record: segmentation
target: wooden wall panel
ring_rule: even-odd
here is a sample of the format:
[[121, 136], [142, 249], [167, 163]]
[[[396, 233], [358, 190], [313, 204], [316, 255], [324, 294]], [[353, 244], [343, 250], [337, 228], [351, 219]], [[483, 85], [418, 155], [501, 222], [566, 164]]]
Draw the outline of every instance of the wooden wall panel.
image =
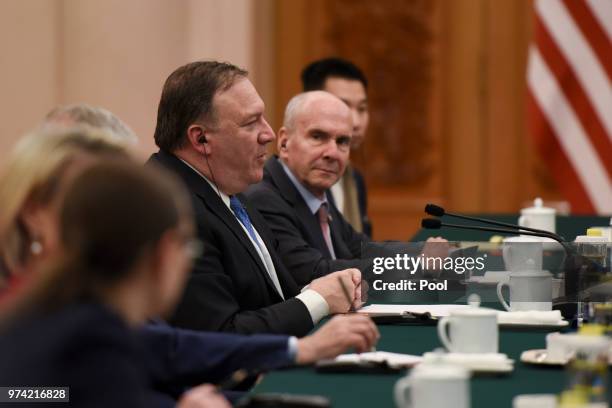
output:
[[448, 206], [458, 212], [474, 212], [482, 208], [484, 200], [482, 177], [485, 171], [485, 162], [481, 159], [484, 155], [484, 131], [483, 78], [484, 74], [481, 50], [483, 41], [482, 29], [483, 13], [483, 0], [457, 2], [453, 1], [444, 3], [443, 16], [443, 36], [439, 39], [443, 55], [443, 91], [442, 96], [443, 116], [445, 193]]

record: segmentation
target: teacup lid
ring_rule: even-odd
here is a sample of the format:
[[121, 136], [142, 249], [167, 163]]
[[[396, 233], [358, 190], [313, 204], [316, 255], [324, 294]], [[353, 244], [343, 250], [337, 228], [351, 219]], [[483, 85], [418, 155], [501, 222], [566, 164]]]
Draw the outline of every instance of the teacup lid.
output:
[[480, 307], [466, 307], [468, 308], [455, 309], [450, 311], [451, 316], [471, 317], [490, 316], [497, 316], [497, 311], [493, 309], [486, 308]]
[[578, 243], [585, 243], [604, 244], [608, 242], [608, 241], [607, 237], [599, 236], [584, 235], [580, 235], [576, 237], [575, 242]]
[[454, 379], [468, 379], [470, 376], [470, 371], [465, 367], [458, 365], [453, 365], [441, 362], [425, 362], [416, 366], [412, 371], [412, 375], [419, 378], [431, 380]]
[[543, 206], [543, 200], [539, 197], [534, 200], [534, 206], [532, 207], [523, 208], [521, 211], [521, 214], [555, 214], [556, 212], [557, 211], [553, 208]]

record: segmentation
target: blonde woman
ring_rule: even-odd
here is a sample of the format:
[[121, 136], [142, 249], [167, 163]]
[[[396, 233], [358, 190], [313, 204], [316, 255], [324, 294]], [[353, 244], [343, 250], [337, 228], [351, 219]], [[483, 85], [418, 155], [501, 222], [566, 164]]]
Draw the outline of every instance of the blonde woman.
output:
[[105, 131], [75, 127], [71, 129], [38, 131], [31, 134], [20, 141], [6, 162], [0, 180], [0, 201], [1, 205], [0, 218], [0, 279], [4, 288], [0, 300], [18, 291], [47, 256], [56, 250], [58, 243], [56, 215], [66, 183], [81, 169], [93, 161], [106, 157], [129, 157], [123, 147], [118, 141], [113, 141]]

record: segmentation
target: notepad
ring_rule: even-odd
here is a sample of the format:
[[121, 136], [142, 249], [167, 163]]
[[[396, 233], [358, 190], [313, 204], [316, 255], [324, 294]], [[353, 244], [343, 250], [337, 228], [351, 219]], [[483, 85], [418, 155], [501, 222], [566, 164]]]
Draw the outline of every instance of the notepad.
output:
[[416, 313], [424, 313], [428, 312], [435, 317], [439, 317], [448, 316], [451, 311], [461, 309], [470, 308], [471, 306], [467, 305], [445, 304], [423, 305], [399, 305], [377, 304], [373, 304], [364, 307], [358, 310], [357, 313], [367, 314], [371, 316], [377, 316], [400, 315], [407, 312]]
[[395, 367], [399, 368], [410, 367], [419, 363], [424, 359], [420, 356], [412, 355], [379, 351], [371, 352], [356, 354], [345, 354], [337, 356], [335, 359], [327, 361], [342, 364], [358, 364], [366, 362], [369, 363], [386, 363], [391, 367]]

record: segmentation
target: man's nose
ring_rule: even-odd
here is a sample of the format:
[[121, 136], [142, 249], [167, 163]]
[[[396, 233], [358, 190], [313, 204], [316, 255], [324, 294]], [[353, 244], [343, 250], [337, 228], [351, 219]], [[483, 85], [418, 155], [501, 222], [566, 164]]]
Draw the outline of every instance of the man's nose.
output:
[[264, 117], [263, 122], [263, 128], [260, 133], [259, 138], [260, 143], [265, 144], [272, 142], [275, 138], [275, 134], [268, 122], [267, 122]]
[[324, 159], [325, 158], [332, 160], [340, 160], [341, 154], [341, 152], [335, 139], [331, 138], [330, 139], [325, 145], [324, 155]]

